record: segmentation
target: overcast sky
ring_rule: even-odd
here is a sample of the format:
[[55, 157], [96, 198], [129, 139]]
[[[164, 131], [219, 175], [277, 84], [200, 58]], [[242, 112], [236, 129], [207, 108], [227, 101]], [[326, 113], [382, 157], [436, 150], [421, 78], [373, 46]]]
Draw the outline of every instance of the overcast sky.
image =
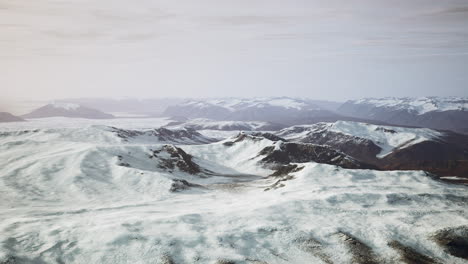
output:
[[364, 97], [439, 95], [468, 96], [468, 0], [326, 0], [138, 0], [0, 0], [0, 89], [3, 102], [14, 98], [47, 100], [68, 97], [167, 97], [276, 96], [283, 95], [333, 100], [343, 100]]

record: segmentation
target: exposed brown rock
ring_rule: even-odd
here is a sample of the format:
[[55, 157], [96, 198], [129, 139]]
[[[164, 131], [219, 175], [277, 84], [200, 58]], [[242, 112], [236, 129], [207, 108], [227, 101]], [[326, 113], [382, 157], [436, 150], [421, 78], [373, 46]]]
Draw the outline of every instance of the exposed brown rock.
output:
[[454, 256], [468, 260], [468, 226], [464, 225], [466, 226], [461, 226], [452, 228], [448, 228], [437, 231], [431, 238], [439, 245], [444, 248], [446, 252]]
[[372, 249], [372, 248], [367, 245], [363, 242], [349, 234], [341, 232], [339, 234], [343, 240], [352, 256], [352, 263], [361, 264], [379, 264], [380, 262], [375, 254]]
[[418, 252], [418, 251], [397, 241], [392, 241], [388, 243], [389, 246], [399, 252], [401, 257], [401, 261], [408, 264], [433, 264], [438, 263], [437, 261], [430, 257]]

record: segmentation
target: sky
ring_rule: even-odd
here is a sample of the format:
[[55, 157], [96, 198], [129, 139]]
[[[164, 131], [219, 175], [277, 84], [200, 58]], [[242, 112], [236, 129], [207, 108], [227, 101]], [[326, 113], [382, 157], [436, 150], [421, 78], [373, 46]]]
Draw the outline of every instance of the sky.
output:
[[0, 0], [0, 105], [17, 100], [47, 100], [78, 97], [125, 97], [148, 98], [162, 97], [289, 96], [338, 101], [365, 97], [404, 96], [468, 96], [468, 1], [443, 0], [254, 0], [135, 0]]

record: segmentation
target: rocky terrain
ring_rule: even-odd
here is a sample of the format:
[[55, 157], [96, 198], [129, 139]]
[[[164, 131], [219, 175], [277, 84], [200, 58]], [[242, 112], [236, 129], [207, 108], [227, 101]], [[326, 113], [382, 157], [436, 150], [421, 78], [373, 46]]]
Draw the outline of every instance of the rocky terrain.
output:
[[447, 131], [438, 131], [427, 129], [393, 127], [389, 126], [380, 126], [362, 123], [346, 122], [339, 121], [335, 123], [322, 123], [305, 126], [296, 126], [279, 131], [277, 135], [294, 142], [310, 143], [330, 146], [358, 160], [375, 166], [380, 169], [387, 170], [424, 170], [440, 176], [455, 176], [468, 178], [468, 169], [467, 165], [468, 155], [468, 136]]

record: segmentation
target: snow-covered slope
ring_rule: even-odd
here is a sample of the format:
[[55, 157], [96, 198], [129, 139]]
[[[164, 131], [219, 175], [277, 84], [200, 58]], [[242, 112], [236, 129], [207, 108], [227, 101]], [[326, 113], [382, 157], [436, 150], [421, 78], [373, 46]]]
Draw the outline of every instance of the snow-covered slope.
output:
[[371, 98], [349, 101], [343, 104], [338, 110], [341, 114], [360, 118], [377, 120], [397, 125], [416, 126], [447, 130], [452, 130], [458, 132], [468, 133], [468, 98], [454, 97], [423, 97], [419, 98]]
[[103, 119], [114, 118], [114, 116], [110, 114], [105, 113], [98, 110], [82, 106], [77, 104], [71, 103], [51, 103], [35, 110], [30, 113], [22, 116], [25, 118], [36, 118], [59, 117], [86, 118], [93, 119]]
[[[119, 137], [119, 129], [105, 125], [80, 126], [63, 124], [64, 128], [55, 127], [68, 119], [47, 128], [43, 123], [28, 122], [28, 130], [22, 122], [0, 128], [0, 258], [0, 263], [215, 263], [402, 263], [410, 255], [440, 263], [465, 263], [462, 253], [456, 251], [458, 245], [464, 246], [463, 225], [468, 225], [467, 186], [451, 185], [433, 179], [421, 171], [381, 171], [344, 169], [338, 166], [305, 162], [290, 163], [286, 173], [268, 176], [274, 172], [260, 162], [271, 153], [265, 150], [281, 151], [288, 142], [270, 140], [266, 137], [242, 134], [220, 142], [198, 145], [176, 145], [160, 142], [158, 136], [137, 139]], [[141, 131], [127, 125], [124, 131]], [[34, 128], [30, 123], [42, 125]]]

